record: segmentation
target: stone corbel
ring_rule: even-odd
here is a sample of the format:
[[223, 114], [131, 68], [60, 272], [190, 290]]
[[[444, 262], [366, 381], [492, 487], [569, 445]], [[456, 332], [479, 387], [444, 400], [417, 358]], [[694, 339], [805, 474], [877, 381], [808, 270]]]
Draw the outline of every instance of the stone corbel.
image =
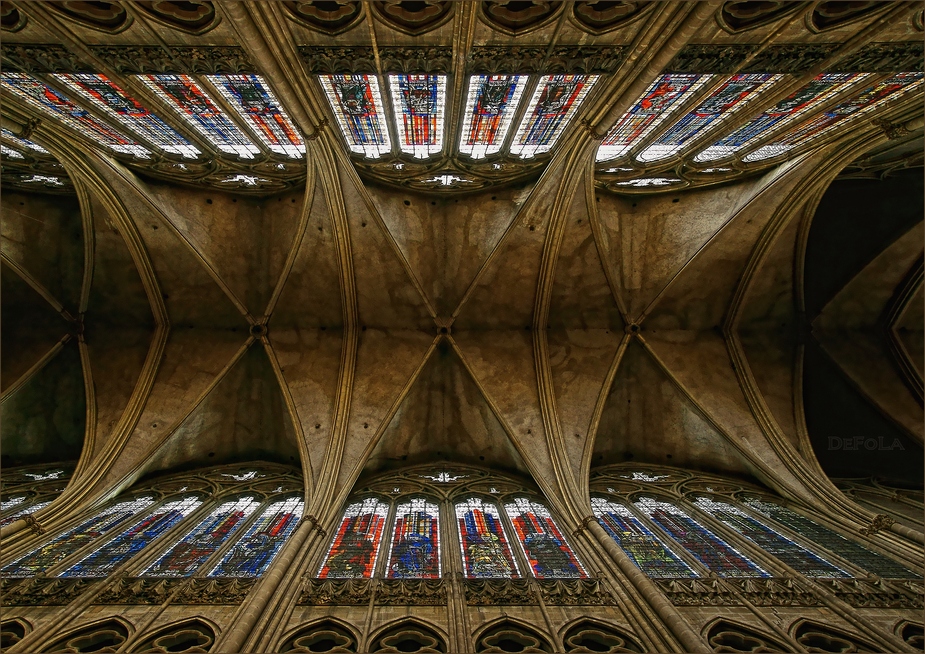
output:
[[877, 514], [872, 520], [869, 526], [861, 529], [859, 531], [862, 535], [871, 536], [883, 530], [889, 531], [895, 520], [891, 517], [885, 514]]

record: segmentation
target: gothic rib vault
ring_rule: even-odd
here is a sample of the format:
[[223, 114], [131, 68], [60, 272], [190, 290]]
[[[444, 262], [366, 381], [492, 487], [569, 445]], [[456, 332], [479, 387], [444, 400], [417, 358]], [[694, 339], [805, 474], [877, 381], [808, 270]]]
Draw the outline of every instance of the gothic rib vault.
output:
[[[73, 459], [78, 466], [63, 496], [34, 516], [47, 532], [64, 525], [72, 506], [89, 507], [157, 473], [262, 459], [302, 468], [307, 517], [293, 541], [308, 547], [335, 523], [358, 478], [433, 460], [488, 467], [533, 480], [571, 532], [588, 522], [591, 469], [632, 460], [739, 478], [827, 512], [852, 532], [869, 525], [876, 513], [852, 501], [829, 480], [851, 466], [827, 454], [804, 409], [804, 365], [835, 366], [856, 394], [890, 424], [907, 457], [922, 456], [922, 210], [841, 275], [840, 286], [827, 294], [812, 285], [814, 248], [829, 247], [814, 225], [846, 209], [825, 192], [849, 183], [850, 174], [903, 147], [921, 150], [921, 94], [876, 114], [912, 133], [896, 139], [871, 119], [775, 165], [715, 184], [648, 194], [619, 193], [594, 160], [600, 137], [677, 54], [711, 26], [724, 3], [669, 3], [636, 16], [635, 55], [624, 58], [570, 126], [543, 165], [466, 194], [400, 187], [405, 181], [353, 164], [297, 47], [281, 3], [214, 3], [224, 28], [272, 85], [305, 139], [304, 178], [287, 178], [280, 193], [258, 194], [180, 185], [89, 147], [59, 125], [4, 96], [3, 127], [40, 143], [62, 165], [73, 191], [51, 195], [12, 184], [3, 192], [3, 465]], [[475, 5], [460, 2], [451, 18], [414, 29], [443, 29], [452, 42], [452, 57], [465, 58], [478, 22]], [[896, 522], [878, 536], [882, 547], [909, 561], [921, 560], [922, 533]], [[882, 455], [875, 475], [921, 487], [921, 467]], [[23, 520], [0, 531], [14, 549], [36, 541]], [[28, 3], [16, 3], [22, 15], [56, 35], [64, 29]], [[246, 611], [273, 607], [273, 579], [267, 578]], [[901, 175], [870, 183], [872, 212], [890, 179], [913, 184]], [[242, 647], [251, 632], [232, 632], [222, 644]], [[916, 9], [894, 3], [892, 20]], [[91, 43], [88, 33], [73, 29], [67, 38]], [[843, 27], [842, 44], [864, 30]]]

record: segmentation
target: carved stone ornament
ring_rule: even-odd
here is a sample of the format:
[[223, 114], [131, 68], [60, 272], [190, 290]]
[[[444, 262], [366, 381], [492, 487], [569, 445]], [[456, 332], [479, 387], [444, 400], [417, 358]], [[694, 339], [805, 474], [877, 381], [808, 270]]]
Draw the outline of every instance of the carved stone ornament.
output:
[[517, 35], [532, 31], [552, 22], [561, 10], [564, 3], [560, 2], [546, 2], [538, 1], [528, 2], [504, 0], [497, 1], [487, 1], [479, 3], [483, 20], [496, 29], [510, 35]]
[[869, 526], [859, 530], [862, 535], [871, 536], [883, 530], [888, 530], [896, 522], [893, 518], [885, 514], [877, 514], [872, 520]]
[[94, 600], [94, 604], [147, 605], [159, 605], [166, 601], [174, 590], [188, 581], [184, 579], [166, 579], [123, 577], [117, 579], [100, 595]]
[[877, 73], [910, 72], [922, 71], [925, 64], [925, 44], [921, 41], [913, 41], [897, 43], [871, 43], [863, 47], [856, 53], [836, 63], [831, 69], [836, 72], [862, 72]]
[[59, 45], [48, 44], [34, 45], [4, 43], [0, 49], [0, 55], [5, 66], [14, 68], [27, 73], [59, 73], [92, 72], [92, 66], [84, 62], [71, 50]]
[[819, 43], [817, 44], [790, 44], [772, 45], [758, 55], [742, 72], [802, 73], [808, 71], [831, 55], [837, 48], [839, 44], [831, 43]]
[[791, 578], [728, 578], [723, 581], [737, 590], [740, 595], [749, 602], [757, 606], [818, 606], [822, 603], [809, 589], [797, 583]]
[[210, 605], [234, 605], [242, 603], [256, 582], [254, 578], [192, 578], [182, 589], [173, 602], [177, 604]]
[[291, 18], [302, 25], [323, 33], [333, 35], [342, 33], [356, 26], [363, 19], [362, 3], [358, 1], [335, 0], [326, 2], [300, 1], [286, 0], [282, 3]]
[[373, 74], [376, 70], [374, 52], [371, 47], [364, 46], [329, 47], [323, 46], [298, 46], [299, 53], [309, 72], [315, 74]]
[[387, 25], [397, 30], [410, 35], [419, 35], [433, 30], [449, 21], [453, 16], [455, 2], [436, 0], [430, 0], [410, 2], [401, 0], [386, 0], [370, 4], [375, 8], [376, 16]]
[[693, 579], [685, 578], [681, 579], [664, 578], [653, 580], [656, 584], [675, 606], [719, 606], [736, 605], [740, 603], [729, 588], [720, 579]]
[[308, 579], [297, 603], [301, 605], [364, 605], [369, 603], [371, 595], [372, 580], [366, 579]]
[[101, 582], [94, 580], [35, 577], [15, 580], [3, 580], [0, 586], [4, 604], [16, 606], [61, 606], [69, 604], [72, 600], [90, 587]]
[[452, 47], [386, 47], [379, 50], [383, 73], [447, 73], [451, 71], [452, 65]]
[[684, 47], [671, 61], [666, 68], [666, 72], [677, 73], [712, 73], [723, 74], [730, 73], [742, 63], [758, 47], [751, 44], [689, 44]]
[[447, 594], [444, 579], [382, 579], [378, 581], [375, 601], [377, 605], [445, 605], [447, 601]]
[[512, 47], [494, 46], [479, 46], [473, 48], [468, 55], [467, 69], [470, 74], [529, 73], [550, 73], [591, 74], [612, 73], [616, 71], [623, 59], [624, 50], [623, 46], [555, 46], [546, 58], [548, 48], [537, 46]]
[[901, 584], [873, 577], [868, 579], [834, 579], [817, 580], [836, 595], [840, 599], [852, 606], [860, 608], [888, 608], [921, 609], [925, 606], [921, 595], [913, 592]]
[[45, 530], [42, 526], [32, 514], [27, 514], [22, 516], [22, 520], [26, 523], [32, 533], [37, 535], [41, 535], [45, 533]]
[[80, 24], [90, 28], [110, 33], [117, 33], [127, 28], [131, 23], [131, 18], [124, 7], [115, 2], [94, 2], [79, 0], [62, 0], [64, 1], [43, 3], [46, 8]]
[[546, 604], [559, 605], [612, 605], [616, 603], [614, 598], [610, 593], [603, 589], [601, 582], [596, 579], [544, 579], [536, 581], [542, 597]]
[[172, 46], [170, 50], [171, 56], [161, 46], [93, 46], [92, 50], [95, 55], [105, 61], [108, 66], [117, 72], [133, 74], [150, 73], [208, 74], [229, 73], [253, 73], [258, 71], [250, 61], [244, 49], [234, 46]]
[[218, 22], [218, 17], [213, 3], [209, 1], [202, 1], [142, 0], [136, 0], [133, 5], [146, 15], [165, 25], [193, 34], [202, 34], [214, 28]]
[[463, 582], [467, 605], [536, 605], [538, 601], [534, 591], [528, 579], [468, 579]]
[[775, 22], [799, 10], [804, 5], [790, 1], [755, 2], [751, 1], [734, 1], [726, 2], [716, 16], [718, 24], [725, 30], [731, 33], [741, 32]]
[[572, 3], [572, 16], [576, 24], [582, 29], [593, 34], [602, 34], [624, 26], [644, 16], [655, 9], [655, 3], [645, 2], [622, 1], [616, 2], [580, 1]]

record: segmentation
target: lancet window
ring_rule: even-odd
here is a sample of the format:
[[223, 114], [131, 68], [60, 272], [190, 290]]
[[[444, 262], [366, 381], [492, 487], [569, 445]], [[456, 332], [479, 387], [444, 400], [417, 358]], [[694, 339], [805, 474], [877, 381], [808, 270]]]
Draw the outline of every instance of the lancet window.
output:
[[705, 83], [712, 79], [713, 75], [675, 74], [668, 74], [660, 77], [637, 99], [633, 105], [617, 122], [602, 141], [597, 153], [597, 161], [602, 162], [623, 156], [637, 143], [644, 139], [670, 116], [675, 109], [700, 90]]
[[383, 109], [383, 103], [378, 78], [374, 75], [320, 75], [318, 78], [329, 101], [342, 133], [351, 152], [375, 159], [387, 154], [391, 151], [391, 141]]
[[786, 153], [795, 148], [806, 144], [826, 134], [845, 121], [868, 112], [900, 93], [921, 87], [924, 75], [920, 73], [899, 73], [864, 89], [860, 94], [827, 110], [818, 116], [789, 131], [778, 138], [743, 157], [743, 162], [753, 162], [771, 158]]
[[751, 103], [764, 92], [782, 79], [783, 75], [761, 74], [741, 74], [731, 76], [716, 90], [691, 111], [681, 117], [660, 137], [637, 156], [638, 161], [651, 162], [667, 158], [679, 152], [687, 142], [701, 134], [706, 129], [715, 127]]
[[919, 573], [787, 507], [741, 482], [733, 482], [709, 475], [662, 467], [631, 468], [621, 464], [592, 472], [592, 512], [604, 529], [642, 571], [652, 578], [701, 577], [713, 573], [721, 577], [770, 577], [780, 563], [808, 578], [848, 578], [872, 573], [885, 578], [903, 579], [922, 578]]
[[200, 151], [174, 130], [109, 79], [103, 75], [84, 73], [54, 75], [56, 78], [79, 95], [85, 98], [101, 111], [128, 129], [137, 133], [166, 152], [194, 159], [200, 155]]
[[527, 83], [527, 75], [476, 75], [470, 77], [467, 97], [466, 112], [459, 144], [459, 152], [477, 159], [500, 152]]
[[224, 467], [152, 481], [136, 491], [128, 499], [116, 500], [40, 546], [24, 553], [0, 570], [0, 575], [7, 577], [27, 577], [42, 573], [48, 576], [77, 577], [104, 577], [124, 569], [137, 576], [162, 577], [182, 577], [207, 574], [212, 577], [258, 577], [265, 571], [301, 519], [303, 501], [292, 493], [301, 488], [301, 478], [295, 470], [264, 464], [260, 469], [241, 469]]
[[389, 83], [395, 115], [399, 146], [402, 152], [417, 158], [426, 158], [441, 151], [443, 147], [444, 119], [446, 99], [446, 87], [447, 79], [445, 75], [389, 75]]
[[58, 465], [50, 465], [32, 466], [8, 469], [3, 471], [2, 487], [0, 487], [0, 527], [10, 524], [23, 517], [35, 513], [51, 504], [54, 499], [64, 491], [74, 468], [73, 464], [67, 463]]
[[541, 77], [528, 106], [527, 112], [519, 125], [510, 149], [511, 153], [522, 158], [530, 158], [549, 151], [554, 145], [598, 79], [598, 75], [549, 75]]
[[383, 577], [400, 579], [436, 579], [448, 570], [458, 570], [467, 578], [585, 578], [587, 572], [548, 508], [530, 492], [507, 481], [491, 483], [487, 472], [473, 469], [435, 470], [429, 468], [412, 470], [378, 479], [364, 489], [366, 495], [348, 503], [317, 574], [322, 579]]
[[141, 158], [150, 158], [150, 152], [131, 137], [105, 124], [63, 95], [42, 82], [25, 74], [6, 72], [0, 75], [3, 87], [43, 113], [52, 115], [87, 138], [104, 145], [116, 152]]

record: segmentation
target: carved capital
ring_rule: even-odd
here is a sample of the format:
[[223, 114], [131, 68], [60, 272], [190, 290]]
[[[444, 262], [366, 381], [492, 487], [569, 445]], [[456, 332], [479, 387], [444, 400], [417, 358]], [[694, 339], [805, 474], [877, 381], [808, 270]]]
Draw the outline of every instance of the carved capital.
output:
[[22, 515], [22, 519], [33, 533], [37, 535], [41, 535], [45, 533], [45, 530], [32, 514], [27, 514], [23, 516]]
[[876, 118], [870, 121], [872, 124], [881, 129], [890, 140], [896, 140], [913, 133], [903, 123], [893, 123], [888, 120], [879, 118]]

